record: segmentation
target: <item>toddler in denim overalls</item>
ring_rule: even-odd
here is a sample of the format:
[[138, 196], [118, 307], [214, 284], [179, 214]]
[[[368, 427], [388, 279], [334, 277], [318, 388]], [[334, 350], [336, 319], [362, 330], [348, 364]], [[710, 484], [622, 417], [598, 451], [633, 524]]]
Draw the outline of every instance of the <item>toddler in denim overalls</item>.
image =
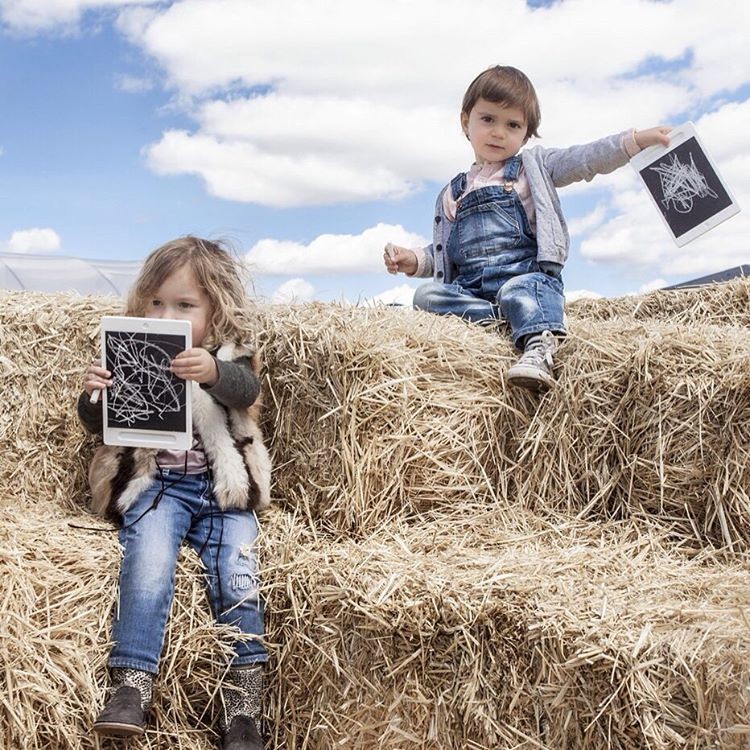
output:
[[470, 172], [457, 175], [438, 195], [433, 226], [433, 243], [425, 248], [408, 249], [388, 243], [383, 256], [388, 272], [420, 277], [432, 276], [434, 280], [417, 288], [413, 307], [439, 314], [453, 314], [473, 322], [488, 323], [503, 319], [510, 325], [512, 340], [523, 355], [506, 373], [509, 383], [535, 390], [544, 390], [554, 385], [553, 362], [557, 338], [565, 334], [563, 285], [560, 274], [569, 250], [569, 237], [555, 188], [617, 169], [643, 148], [659, 143], [668, 146], [668, 127], [660, 126], [642, 131], [631, 130], [585, 145], [562, 149], [534, 148], [519, 152], [530, 136], [538, 136], [539, 104], [532, 84], [520, 70], [507, 66], [493, 66], [476, 77], [465, 93], [461, 114], [461, 126], [474, 151], [475, 163]]

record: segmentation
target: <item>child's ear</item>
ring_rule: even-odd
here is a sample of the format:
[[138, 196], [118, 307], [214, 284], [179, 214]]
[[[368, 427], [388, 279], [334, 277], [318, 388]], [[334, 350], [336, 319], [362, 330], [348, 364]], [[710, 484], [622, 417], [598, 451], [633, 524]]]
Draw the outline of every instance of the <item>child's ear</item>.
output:
[[468, 129], [469, 115], [465, 112], [462, 111], [460, 115], [460, 121], [462, 130], [467, 138], [469, 138], [468, 133]]

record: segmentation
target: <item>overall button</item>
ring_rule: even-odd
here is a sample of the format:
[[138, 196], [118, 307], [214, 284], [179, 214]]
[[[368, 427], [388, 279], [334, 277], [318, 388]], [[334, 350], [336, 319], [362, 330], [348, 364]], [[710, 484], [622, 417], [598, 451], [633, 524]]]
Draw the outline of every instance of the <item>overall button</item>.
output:
[[442, 251], [443, 247], [442, 244], [437, 244], [435, 249], [436, 249], [437, 253], [438, 252]]
[[438, 224], [441, 222], [441, 218], [440, 216], [436, 216], [435, 219], [435, 223]]
[[444, 276], [443, 271], [438, 271], [436, 275], [437, 277], [438, 278], [440, 279]]

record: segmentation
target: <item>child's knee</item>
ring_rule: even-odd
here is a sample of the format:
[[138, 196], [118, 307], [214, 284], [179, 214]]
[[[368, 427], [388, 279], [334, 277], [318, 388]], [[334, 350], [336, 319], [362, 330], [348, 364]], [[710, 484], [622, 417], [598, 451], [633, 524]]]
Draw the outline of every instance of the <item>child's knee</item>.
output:
[[413, 304], [413, 308], [427, 311], [431, 311], [431, 304], [437, 294], [441, 293], [444, 289], [444, 285], [437, 282], [429, 282], [419, 286], [414, 293]]
[[562, 295], [562, 286], [561, 282], [557, 277], [549, 275], [541, 271], [524, 274], [513, 277], [503, 284], [499, 291], [498, 297], [498, 301], [501, 302], [526, 295], [536, 298], [540, 290], [555, 295]]
[[226, 596], [234, 604], [250, 599], [257, 599], [260, 583], [257, 556], [254, 545], [241, 545], [232, 557], [230, 562], [220, 574], [223, 575], [222, 585], [226, 592]]

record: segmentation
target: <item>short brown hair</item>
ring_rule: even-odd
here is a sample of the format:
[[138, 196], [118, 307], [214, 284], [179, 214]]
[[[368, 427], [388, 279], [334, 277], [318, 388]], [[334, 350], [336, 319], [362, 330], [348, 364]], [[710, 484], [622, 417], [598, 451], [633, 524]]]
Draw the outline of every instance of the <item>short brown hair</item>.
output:
[[527, 138], [532, 136], [539, 137], [538, 128], [541, 121], [541, 115], [538, 99], [534, 88], [531, 82], [523, 72], [513, 67], [496, 65], [487, 69], [478, 75], [471, 83], [465, 93], [462, 104], [462, 112], [468, 116], [476, 103], [481, 98], [490, 102], [503, 104], [521, 109], [524, 113], [527, 125]]
[[242, 266], [232, 254], [228, 245], [220, 241], [212, 241], [188, 235], [170, 241], [157, 248], [147, 257], [135, 282], [129, 291], [126, 307], [126, 316], [143, 316], [150, 297], [170, 275], [187, 265], [209, 298], [212, 310], [203, 344], [204, 348], [212, 349], [224, 343], [248, 344], [254, 340], [252, 305], [246, 294]]

